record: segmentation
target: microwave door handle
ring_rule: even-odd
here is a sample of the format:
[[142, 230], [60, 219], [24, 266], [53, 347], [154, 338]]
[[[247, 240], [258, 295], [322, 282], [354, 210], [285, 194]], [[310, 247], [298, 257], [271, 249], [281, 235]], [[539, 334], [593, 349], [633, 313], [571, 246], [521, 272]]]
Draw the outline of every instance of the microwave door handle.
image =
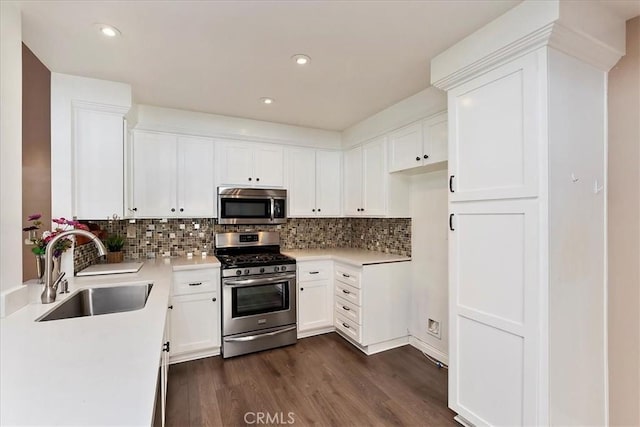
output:
[[275, 208], [275, 202], [274, 198], [270, 198], [270, 210], [271, 208], [270, 217], [270, 221], [272, 222], [274, 221], [274, 217], [275, 213], [274, 214]]

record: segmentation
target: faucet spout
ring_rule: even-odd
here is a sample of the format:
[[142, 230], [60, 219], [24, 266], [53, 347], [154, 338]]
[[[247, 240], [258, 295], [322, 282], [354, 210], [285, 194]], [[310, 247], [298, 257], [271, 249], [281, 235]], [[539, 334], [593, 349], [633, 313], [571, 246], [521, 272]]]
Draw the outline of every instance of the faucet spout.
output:
[[107, 251], [101, 240], [94, 234], [81, 229], [73, 229], [62, 232], [49, 241], [46, 247], [45, 254], [45, 276], [43, 292], [41, 296], [41, 300], [43, 304], [51, 303], [55, 301], [56, 297], [56, 292], [58, 283], [63, 273], [59, 277], [53, 278], [51, 269], [52, 271], [53, 248], [56, 242], [64, 238], [74, 235], [80, 235], [91, 239], [97, 248], [99, 257], [106, 255]]

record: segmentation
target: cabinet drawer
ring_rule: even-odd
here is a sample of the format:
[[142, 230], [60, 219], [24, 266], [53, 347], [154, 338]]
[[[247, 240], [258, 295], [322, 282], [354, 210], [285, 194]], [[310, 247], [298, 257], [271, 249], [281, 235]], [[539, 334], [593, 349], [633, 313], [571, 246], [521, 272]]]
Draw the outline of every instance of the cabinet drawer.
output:
[[298, 281], [301, 282], [330, 279], [332, 270], [332, 262], [323, 262], [321, 263], [315, 262], [311, 263], [298, 263]]
[[361, 326], [336, 313], [334, 324], [335, 327], [346, 335], [353, 339], [355, 341], [359, 343], [361, 340]]
[[337, 315], [341, 315], [347, 319], [360, 325], [362, 324], [361, 315], [361, 310], [360, 306], [354, 304], [348, 301], [340, 296], [337, 296], [334, 303], [334, 310]]
[[361, 293], [360, 289], [354, 287], [340, 282], [335, 282], [335, 294], [340, 297], [347, 301], [359, 306], [361, 305]]
[[173, 295], [183, 295], [207, 292], [218, 292], [220, 278], [218, 269], [205, 269], [201, 270], [194, 270], [173, 272]]
[[360, 271], [346, 267], [342, 265], [335, 265], [335, 274], [334, 276], [336, 280], [355, 287], [360, 288], [361, 286], [360, 281], [361, 275]]

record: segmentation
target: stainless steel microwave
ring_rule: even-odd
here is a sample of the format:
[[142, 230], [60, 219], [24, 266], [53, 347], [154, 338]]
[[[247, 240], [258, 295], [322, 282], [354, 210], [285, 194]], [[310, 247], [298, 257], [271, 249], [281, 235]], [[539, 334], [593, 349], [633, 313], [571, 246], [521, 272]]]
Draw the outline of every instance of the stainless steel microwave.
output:
[[238, 188], [232, 187], [218, 187], [218, 224], [281, 224], [286, 222], [286, 190], [277, 189]]

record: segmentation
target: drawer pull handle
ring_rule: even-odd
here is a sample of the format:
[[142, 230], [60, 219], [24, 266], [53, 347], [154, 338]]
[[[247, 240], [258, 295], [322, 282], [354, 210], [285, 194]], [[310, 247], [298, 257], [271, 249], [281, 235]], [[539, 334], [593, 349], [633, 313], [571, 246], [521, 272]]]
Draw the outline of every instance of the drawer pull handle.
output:
[[319, 271], [311, 271], [313, 272], [309, 272], [309, 274], [316, 275], [314, 274], [319, 274]]
[[343, 273], [342, 272], [342, 276], [346, 278], [349, 278], [350, 276], [350, 275]]
[[347, 290], [344, 290], [343, 288], [342, 292], [346, 294], [350, 294], [351, 292]]
[[189, 286], [198, 286], [202, 285], [202, 282], [196, 282], [192, 283], [189, 283]]
[[348, 324], [344, 323], [341, 324], [346, 328], [349, 329], [350, 327]]
[[350, 308], [346, 306], [342, 306], [342, 308], [346, 311], [350, 311]]

